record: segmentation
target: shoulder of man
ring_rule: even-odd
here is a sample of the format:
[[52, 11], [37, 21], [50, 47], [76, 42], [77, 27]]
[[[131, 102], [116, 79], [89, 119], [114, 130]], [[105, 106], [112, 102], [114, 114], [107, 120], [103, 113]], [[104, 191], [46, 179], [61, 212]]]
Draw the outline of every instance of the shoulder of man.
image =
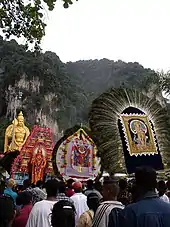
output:
[[111, 202], [102, 202], [99, 206], [96, 212], [93, 223], [93, 227], [97, 227], [101, 226], [103, 227], [106, 225], [103, 223], [106, 223], [106, 220], [105, 220], [108, 216], [109, 218], [109, 215], [111, 211], [114, 207], [118, 207], [120, 203], [120, 208], [121, 208], [121, 206], [123, 210], [123, 206], [121, 204], [122, 203], [115, 202], [117, 203]]

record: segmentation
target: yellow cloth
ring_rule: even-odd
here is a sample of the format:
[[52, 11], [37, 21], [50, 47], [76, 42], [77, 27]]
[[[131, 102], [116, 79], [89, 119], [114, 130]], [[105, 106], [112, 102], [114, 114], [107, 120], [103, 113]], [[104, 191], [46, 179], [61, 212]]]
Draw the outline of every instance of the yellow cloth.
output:
[[94, 216], [94, 212], [91, 210], [87, 210], [89, 211], [84, 212], [80, 217], [77, 224], [77, 227], [92, 227], [92, 221]]

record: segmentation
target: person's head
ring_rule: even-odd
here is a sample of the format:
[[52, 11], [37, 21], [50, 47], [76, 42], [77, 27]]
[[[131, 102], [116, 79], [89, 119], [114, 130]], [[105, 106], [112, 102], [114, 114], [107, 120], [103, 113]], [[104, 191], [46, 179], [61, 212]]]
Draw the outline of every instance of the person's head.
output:
[[31, 204], [32, 198], [32, 197], [31, 193], [30, 193], [26, 191], [22, 191], [24, 192], [19, 193], [17, 198], [16, 199], [16, 204], [19, 206], [23, 205], [23, 206]]
[[12, 226], [12, 223], [15, 217], [15, 208], [14, 203], [12, 198], [6, 196], [2, 196], [1, 198], [0, 196], [0, 227], [8, 227]]
[[34, 183], [32, 183], [31, 186], [31, 188], [35, 188], [36, 187]]
[[66, 186], [64, 182], [59, 182], [58, 185], [58, 189], [59, 193], [65, 193], [66, 191]]
[[127, 180], [125, 179], [121, 179], [120, 178], [119, 183], [120, 190], [125, 190], [127, 187]]
[[103, 199], [106, 201], [113, 200], [117, 200], [117, 197], [119, 193], [119, 187], [118, 182], [114, 179], [106, 179], [105, 181], [104, 179], [103, 188]]
[[72, 185], [75, 193], [78, 193], [82, 192], [82, 187], [83, 187], [81, 182], [74, 182], [73, 185]]
[[23, 188], [24, 190], [30, 187], [31, 187], [31, 181], [28, 179], [27, 179], [23, 181]]
[[149, 191], [155, 191], [157, 183], [156, 178], [156, 172], [153, 168], [149, 167], [140, 167], [136, 169], [135, 176], [136, 184], [136, 188], [139, 193], [140, 194], [144, 194], [148, 192]]
[[95, 213], [99, 205], [100, 201], [98, 195], [95, 193], [90, 193], [87, 197], [87, 204], [90, 210], [93, 210]]
[[13, 189], [16, 185], [16, 183], [14, 179], [10, 178], [7, 183], [7, 187]]
[[74, 180], [70, 178], [70, 179], [67, 180], [67, 187], [71, 189], [72, 189], [72, 185], [75, 181]]
[[162, 180], [160, 181], [159, 181], [157, 185], [157, 189], [159, 193], [159, 196], [163, 196], [165, 193], [167, 189], [166, 183]]
[[94, 183], [94, 188], [100, 192], [101, 194], [102, 190], [102, 185], [100, 181], [98, 181]]
[[41, 188], [42, 188], [43, 184], [43, 181], [39, 180], [38, 182], [37, 180], [36, 187]]
[[94, 188], [94, 184], [92, 179], [89, 179], [87, 182], [87, 189], [93, 189]]
[[48, 180], [45, 185], [45, 188], [47, 193], [47, 197], [56, 197], [58, 189], [58, 181], [54, 179], [52, 180]]
[[62, 200], [58, 202], [54, 205], [52, 212], [51, 221], [52, 227], [75, 227], [75, 209], [73, 205], [73, 204], [68, 201], [64, 200]]

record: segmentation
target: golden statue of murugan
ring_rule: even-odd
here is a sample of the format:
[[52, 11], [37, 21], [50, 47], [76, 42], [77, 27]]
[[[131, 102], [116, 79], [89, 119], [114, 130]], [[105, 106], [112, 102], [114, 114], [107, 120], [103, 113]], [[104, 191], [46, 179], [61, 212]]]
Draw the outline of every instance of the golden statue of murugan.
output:
[[25, 143], [30, 133], [29, 129], [25, 126], [24, 121], [24, 117], [22, 112], [21, 111], [18, 115], [17, 119], [14, 119], [11, 125], [8, 126], [5, 133], [4, 151], [5, 152], [7, 152], [20, 151], [22, 147]]

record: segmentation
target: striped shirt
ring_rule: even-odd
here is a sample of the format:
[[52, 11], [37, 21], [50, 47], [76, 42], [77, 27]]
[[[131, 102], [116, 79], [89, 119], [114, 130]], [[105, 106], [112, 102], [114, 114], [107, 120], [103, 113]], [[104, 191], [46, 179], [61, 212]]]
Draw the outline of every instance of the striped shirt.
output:
[[109, 220], [109, 216], [113, 208], [117, 208], [124, 209], [124, 207], [121, 202], [115, 201], [106, 201], [102, 203], [101, 204], [98, 208], [95, 215], [93, 223], [93, 227], [108, 227]]
[[66, 200], [64, 201], [68, 201], [73, 204], [74, 204], [73, 200], [66, 196], [65, 193], [58, 193], [56, 197], [57, 201]]

